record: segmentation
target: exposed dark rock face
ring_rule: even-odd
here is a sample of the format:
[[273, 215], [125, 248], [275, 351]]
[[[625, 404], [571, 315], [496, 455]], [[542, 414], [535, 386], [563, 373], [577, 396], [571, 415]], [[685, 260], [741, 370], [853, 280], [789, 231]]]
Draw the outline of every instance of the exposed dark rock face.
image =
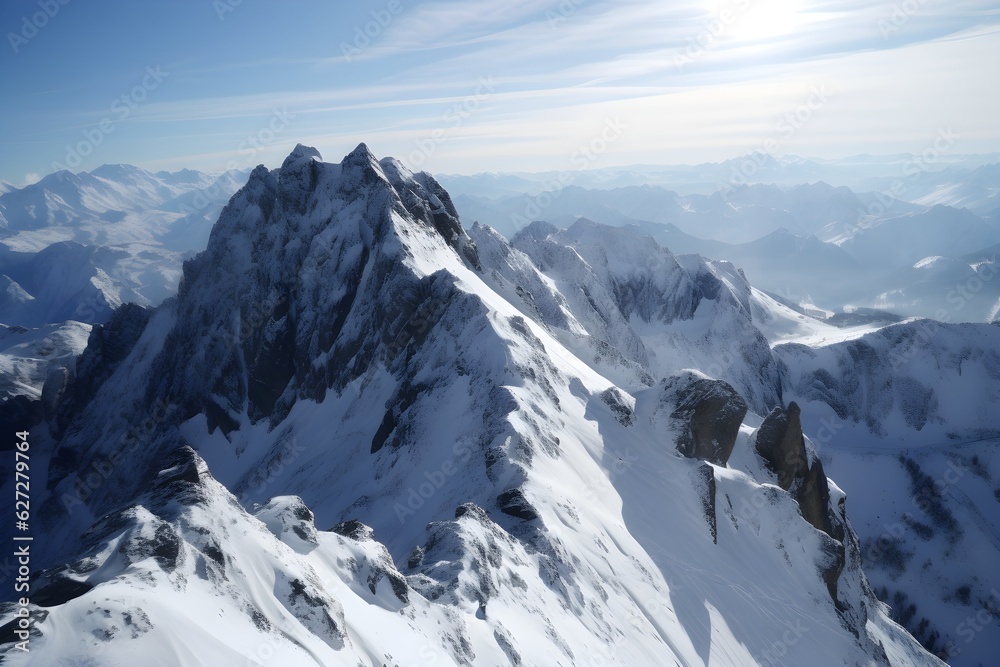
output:
[[811, 462], [806, 450], [800, 417], [800, 407], [792, 401], [786, 410], [776, 406], [764, 420], [756, 434], [756, 450], [770, 470], [776, 475], [779, 486], [793, 495], [798, 502], [803, 516], [811, 525], [833, 537], [834, 532], [829, 513], [829, 490], [827, 480], [820, 459], [814, 458]]
[[84, 595], [93, 588], [91, 584], [56, 575], [42, 588], [33, 593], [31, 599], [34, 603], [42, 607], [52, 607], [57, 606]]
[[272, 310], [268, 326], [262, 333], [259, 347], [256, 351], [256, 358], [252, 360], [251, 380], [247, 388], [248, 413], [252, 421], [259, 421], [269, 417], [281, 395], [296, 372], [294, 360], [296, 330], [294, 321], [288, 313], [288, 300], [281, 296]]
[[634, 411], [624, 393], [616, 387], [611, 387], [600, 394], [600, 398], [609, 408], [617, 420], [624, 426], [631, 426], [634, 422]]
[[176, 570], [181, 554], [181, 538], [170, 524], [163, 522], [159, 522], [151, 536], [147, 537], [137, 531], [123, 541], [118, 551], [132, 563], [137, 563], [151, 556], [155, 559], [158, 566], [166, 573], [171, 573]]
[[404, 207], [415, 218], [424, 222], [435, 229], [445, 240], [477, 270], [481, 270], [476, 244], [466, 235], [459, 219], [459, 215], [448, 192], [431, 175], [424, 172], [413, 174], [409, 179], [401, 172], [400, 165], [392, 159], [384, 159], [380, 163], [386, 177], [397, 192]]
[[[706, 301], [714, 314], [705, 323], [704, 335], [690, 349], [698, 355], [707, 354], [718, 363], [712, 365], [711, 375], [728, 381], [757, 412], [781, 401], [780, 367], [765, 336], [753, 325], [751, 287], [729, 262], [713, 262], [688, 256], [683, 260], [642, 234], [612, 228], [580, 217], [569, 229], [559, 231], [547, 223], [533, 223], [512, 237], [510, 247], [527, 255], [541, 273], [559, 284], [573, 285], [561, 293], [561, 299], [590, 336], [594, 362], [602, 368], [624, 370], [638, 382], [643, 382], [643, 372], [660, 378], [674, 369], [660, 366], [656, 353], [635, 327], [639, 321], [666, 327], [680, 348], [692, 344], [682, 332], [683, 322], [690, 321]], [[483, 253], [488, 269], [491, 262], [503, 277], [497, 281], [502, 287], [532, 281], [528, 272], [518, 270], [495, 245], [492, 252]], [[561, 316], [558, 307], [546, 321], [556, 327]], [[492, 244], [487, 234], [476, 232], [484, 247]], [[613, 354], [604, 353], [601, 342], [615, 349]], [[536, 282], [535, 291], [547, 289]]]
[[[421, 385], [411, 385], [408, 381], [404, 381], [387, 403], [387, 407], [381, 423], [372, 440], [371, 453], [376, 453], [383, 447], [388, 439], [404, 422], [406, 410], [415, 402], [421, 392], [425, 391], [428, 387]], [[402, 434], [398, 433], [394, 443], [398, 443]]]
[[713, 467], [705, 463], [699, 463], [693, 472], [695, 489], [702, 493], [702, 506], [714, 544], [718, 544], [716, 505], [716, 483]]
[[314, 515], [298, 496], [284, 496], [273, 498], [257, 511], [257, 517], [261, 519], [275, 535], [287, 543], [302, 542], [298, 545], [308, 544], [311, 548], [318, 544], [318, 535], [314, 522]]
[[836, 539], [834, 528], [829, 515], [829, 486], [820, 460], [816, 459], [813, 464], [807, 470], [804, 477], [796, 489], [795, 497], [799, 504], [803, 517], [813, 526]]
[[[43, 388], [41, 400], [30, 416], [40, 410], [57, 442], [68, 429], [72, 421], [95, 396], [107, 380], [130, 354], [139, 340], [149, 320], [152, 311], [130, 302], [119, 307], [104, 325], [96, 325], [91, 331], [86, 348], [77, 359], [73, 369], [65, 368], [55, 369], [49, 376]], [[81, 459], [82, 447], [61, 445], [53, 454], [49, 468], [48, 488], [53, 488], [57, 481], [72, 473], [90, 469]]]
[[66, 400], [59, 401], [55, 414], [51, 415], [51, 424], [58, 434], [67, 426], [70, 419], [95, 396], [100, 388], [132, 350], [147, 324], [152, 311], [132, 303], [126, 303], [115, 310], [105, 324], [94, 326], [90, 334], [87, 347], [77, 360], [74, 374], [70, 376], [55, 374], [48, 379], [43, 389], [44, 403], [53, 405], [57, 403], [53, 394], [66, 395]]
[[[115, 477], [115, 485], [100, 485], [86, 500], [97, 515], [114, 510], [117, 496], [132, 494], [142, 472], [177, 443], [161, 436], [179, 422], [203, 414], [210, 434], [220, 430], [230, 440], [245, 421], [277, 427], [299, 400], [323, 401], [327, 391], [337, 392], [367, 372], [376, 361], [386, 363], [396, 377], [406, 377], [406, 365], [448, 310], [475, 305], [454, 287], [455, 278], [446, 270], [421, 278], [401, 263], [410, 251], [398, 240], [412, 233], [439, 235], [473, 270], [480, 265], [475, 245], [464, 231], [447, 192], [429, 176], [411, 173], [392, 159], [377, 161], [362, 143], [337, 166], [321, 163], [317, 151], [299, 145], [277, 171], [258, 166], [222, 212], [204, 252], [185, 263], [178, 296], [152, 312], [133, 305], [122, 306], [104, 326], [94, 328], [89, 345], [72, 372], [47, 384], [41, 404], [55, 438], [48, 487], [74, 484], [79, 473], [90, 468], [97, 455], [138, 472], [133, 478]], [[146, 360], [137, 359], [135, 367], [149, 367], [134, 393], [115, 410], [80, 417], [114, 371], [134, 351], [153, 312], [166, 331], [149, 334]], [[400, 444], [410, 426], [407, 408], [428, 386], [404, 384], [372, 441], [372, 451]], [[129, 437], [108, 446], [105, 431], [129, 430], [142, 417], [141, 446]], [[11, 405], [11, 419], [22, 421], [29, 406]], [[56, 522], [62, 506], [51, 502], [50, 521]]]
[[756, 450], [771, 471], [778, 476], [778, 485], [787, 492], [798, 478], [804, 477], [808, 467], [804, 438], [801, 426], [800, 409], [796, 403], [791, 402], [786, 410], [776, 406], [767, 416], [756, 433]]
[[676, 389], [676, 407], [670, 416], [679, 431], [676, 444], [679, 452], [686, 457], [701, 459], [718, 465], [725, 466], [734, 448], [739, 429], [748, 408], [747, 404], [731, 385], [722, 380], [696, 379], [682, 385]]
[[532, 520], [538, 517], [537, 512], [533, 506], [527, 499], [524, 494], [520, 489], [510, 489], [500, 494], [497, 499], [499, 509], [505, 514], [528, 521]]
[[[104, 518], [83, 538], [90, 555], [42, 590], [42, 601], [102, 596], [81, 586], [104, 584], [113, 574], [202, 587], [232, 598], [261, 634], [311, 650], [313, 635], [337, 650], [362, 648], [368, 655], [318, 662], [384, 662], [372, 649], [352, 646], [339, 597], [351, 596], [404, 617], [416, 631], [426, 619], [455, 664], [522, 663], [521, 651], [540, 646], [551, 654], [523, 662], [576, 664], [602, 646], [612, 647], [628, 629], [618, 625], [636, 600], [630, 581], [651, 596], [665, 595], [668, 572], [648, 569], [649, 545], [616, 539], [635, 524], [617, 521], [617, 507], [635, 499], [656, 511], [683, 515], [658, 549], [688, 538], [717, 542], [717, 490], [738, 493], [758, 488], [738, 474], [714, 473], [730, 459], [749, 402], [760, 404], [735, 378], [731, 384], [690, 371], [637, 398], [613, 387], [593, 396], [602, 386], [556, 361], [548, 338], [530, 321], [477, 292], [477, 284], [423, 262], [423, 251], [467, 276], [479, 265], [446, 194], [428, 177], [409, 177], [401, 165], [373, 162], [363, 145], [337, 168], [317, 162], [317, 152], [299, 146], [280, 171], [258, 168], [220, 221], [206, 254], [185, 266], [185, 283], [178, 298], [156, 313], [129, 358], [150, 360], [127, 377], [131, 363], [103, 385], [92, 434], [69, 425], [64, 441], [84, 465], [94, 456], [85, 449], [135, 416], [163, 396], [181, 412], [167, 424], [155, 418], [142, 445], [94, 447], [113, 456], [115, 486], [100, 487], [90, 513]], [[609, 489], [610, 515], [590, 495], [605, 478], [575, 478], [575, 452], [597, 441], [573, 433], [578, 401], [598, 414], [606, 462], [648, 441], [637, 429], [636, 398], [659, 432], [678, 436], [676, 446], [690, 460], [672, 457], [667, 495], [613, 493], [645, 479], [626, 476]], [[720, 302], [706, 306], [726, 315], [730, 274], [689, 270], [663, 256], [672, 280], [661, 282], [658, 262], [629, 276], [609, 275], [604, 301], [626, 324], [632, 316], [669, 323], [698, 306], [684, 295]], [[832, 597], [851, 599], [838, 542], [803, 527], [785, 491], [765, 483], [763, 493], [778, 498], [807, 554], [808, 591], [824, 576]], [[823, 470], [804, 453], [788, 484], [810, 523], [823, 519]], [[713, 567], [697, 558], [699, 550], [720, 558], [758, 548], [751, 528], [738, 534], [722, 527], [727, 549], [682, 550], [681, 567]], [[530, 641], [502, 627], [512, 602], [549, 631]], [[396, 503], [397, 524], [386, 518], [388, 503], [436, 478], [457, 480], [419, 497], [421, 513]], [[197, 444], [237, 489], [260, 488], [239, 500], [212, 479], [204, 462], [182, 442]], [[300, 478], [289, 484], [277, 472], [296, 437], [312, 450], [294, 468]], [[564, 497], [548, 493], [545, 465], [566, 453]], [[596, 642], [571, 648], [560, 627], [579, 618]], [[641, 664], [673, 664], [669, 653], [626, 649]], [[333, 532], [317, 535], [313, 511], [293, 492], [304, 494]], [[475, 623], [487, 622], [500, 651], [488, 645]], [[760, 600], [789, 587], [761, 581]], [[666, 646], [674, 633], [655, 626], [650, 637]], [[322, 401], [330, 397], [321, 412], [303, 404], [289, 417], [295, 401]], [[707, 337], [733, 330], [728, 314]], [[413, 546], [402, 573], [393, 561]], [[788, 434], [774, 426], [779, 453]], [[455, 446], [441, 466], [441, 444]], [[674, 289], [688, 281], [698, 275], [696, 289]], [[436, 426], [455, 419], [456, 433]], [[263, 574], [264, 587], [244, 585]], [[776, 534], [771, 521], [762, 537]], [[769, 355], [766, 340], [755, 349]], [[571, 614], [556, 619], [557, 606]]]
[[829, 486], [820, 460], [816, 457], [810, 457], [806, 450], [800, 417], [800, 407], [792, 401], [786, 410], [776, 406], [764, 420], [756, 434], [756, 450], [770, 471], [776, 475], [779, 486], [790, 493], [797, 500], [802, 517], [814, 527], [832, 538], [826, 549], [827, 557], [821, 567], [823, 577], [833, 600], [837, 602], [837, 582], [844, 567], [845, 555], [843, 522], [835, 519], [830, 510]]
[[204, 476], [209, 476], [205, 464], [189, 446], [181, 446], [164, 455], [164, 460], [160, 463], [164, 468], [152, 474], [147, 483], [147, 488], [151, 488], [153, 497], [165, 504], [172, 501], [184, 505], [193, 505], [205, 500], [202, 482]]
[[393, 569], [387, 569], [385, 568], [374, 573], [368, 577], [367, 582], [372, 593], [376, 593], [378, 584], [384, 577], [389, 583], [393, 593], [399, 601], [405, 604], [409, 602], [409, 589], [405, 578]]
[[821, 575], [832, 600], [840, 608], [840, 604], [838, 600], [838, 583], [845, 566], [846, 558], [846, 550], [842, 543], [833, 539], [826, 539], [822, 546], [821, 559], [819, 565]]
[[374, 532], [372, 528], [357, 520], [350, 520], [341, 522], [332, 528], [332, 532], [357, 541], [361, 541], [374, 539]]
[[[17, 431], [27, 430], [39, 423], [43, 417], [43, 401], [35, 400], [23, 395], [17, 395], [0, 402], [0, 426], [4, 433], [12, 434]], [[13, 441], [9, 439], [0, 446], [0, 451], [9, 451], [13, 449]]]

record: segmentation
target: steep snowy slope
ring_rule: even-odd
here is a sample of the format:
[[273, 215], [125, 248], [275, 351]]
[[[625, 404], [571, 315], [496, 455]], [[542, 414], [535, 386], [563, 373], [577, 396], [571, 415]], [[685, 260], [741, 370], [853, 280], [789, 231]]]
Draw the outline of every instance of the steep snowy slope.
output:
[[8, 254], [7, 259], [8, 298], [0, 302], [0, 321], [14, 325], [33, 327], [70, 320], [91, 323], [104, 321], [113, 309], [124, 303], [131, 302], [143, 305], [157, 305], [176, 291], [184, 255], [155, 246], [133, 244], [112, 246], [84, 245], [71, 241], [55, 243], [32, 255]]
[[71, 366], [86, 346], [90, 328], [88, 324], [77, 322], [66, 322], [59, 325], [51, 325], [35, 329], [0, 325], [0, 399], [18, 395], [24, 395], [36, 398], [40, 396], [43, 384], [52, 370], [62, 366]]
[[[772, 354], [752, 324], [754, 293], [732, 266], [673, 256], [640, 238], [611, 236], [592, 223], [555, 233], [536, 226], [523, 241], [542, 266], [524, 264], [529, 254], [498, 243], [483, 249], [463, 230], [449, 196], [428, 174], [411, 174], [394, 159], [377, 161], [363, 144], [337, 164], [322, 163], [316, 150], [299, 145], [274, 173], [259, 166], [221, 214], [204, 253], [185, 264], [179, 295], [154, 311], [124, 307], [94, 333], [73, 374], [45, 386], [44, 421], [32, 430], [33, 474], [45, 479], [37, 517], [35, 612], [31, 659], [8, 643], [1, 648], [8, 664], [132, 664], [150, 654], [173, 666], [273, 660], [282, 665], [554, 665], [941, 664], [887, 617], [861, 573], [859, 544], [845, 515], [851, 503], [827, 479], [790, 406], [778, 410], [775, 385], [753, 386], [750, 359], [738, 356], [732, 378], [749, 392], [684, 368], [711, 359], [712, 333], [746, 338], [738, 354]], [[558, 338], [549, 317], [580, 335], [618, 335], [633, 326], [634, 353], [652, 352], [664, 377], [616, 386]], [[504, 251], [511, 271], [523, 270], [531, 287], [594, 280], [589, 311], [576, 291], [533, 298], [502, 280]], [[649, 263], [636, 274], [625, 259], [644, 246]], [[634, 368], [636, 362], [621, 354], [609, 369]], [[746, 410], [769, 402], [766, 418]], [[8, 604], [0, 623], [14, 619]]]
[[1000, 421], [996, 407], [1000, 401], [1000, 325], [945, 325], [926, 319], [887, 327], [854, 340], [820, 347], [790, 344], [775, 348], [787, 368], [785, 396], [801, 403], [806, 431], [823, 434], [823, 462], [852, 499], [853, 516], [862, 539], [866, 571], [882, 597], [892, 604], [895, 617], [908, 626], [926, 645], [947, 656], [951, 665], [972, 666], [993, 662], [1000, 632], [994, 620], [1000, 601], [1000, 582], [995, 565], [1000, 548]]
[[1000, 280], [996, 280], [1000, 270], [998, 259], [1000, 246], [995, 245], [960, 257], [930, 256], [874, 282], [870, 289], [869, 305], [913, 316], [933, 318], [944, 321], [971, 322], [989, 322], [995, 315], [995, 306], [1000, 298]]
[[[496, 234], [485, 228], [474, 228], [472, 233], [478, 245], [501, 248], [490, 253], [488, 277], [497, 289], [511, 292], [510, 285], [524, 285], [528, 299], [535, 299], [533, 270], [546, 277], [542, 289], [553, 290], [565, 300], [576, 327], [563, 327], [561, 314], [547, 320], [548, 309], [542, 313], [543, 322], [567, 330], [561, 339], [584, 359], [625, 387], [647, 384], [679, 368], [694, 367], [732, 383], [757, 411], [765, 412], [781, 401], [778, 377], [766, 338], [753, 325], [753, 293], [744, 276], [728, 262], [711, 262], [695, 256], [676, 257], [646, 236], [581, 219], [562, 232], [544, 223], [533, 223], [512, 239], [512, 250], [525, 255], [534, 266], [520, 262]], [[627, 367], [637, 368], [632, 377], [622, 375]]]
[[888, 269], [896, 269], [912, 265], [924, 258], [934, 256], [957, 257], [1000, 243], [1000, 226], [985, 220], [966, 210], [937, 205], [923, 212], [889, 218], [858, 229], [848, 238], [837, 243], [862, 264], [869, 266], [881, 265]]
[[950, 169], [923, 179], [920, 185], [919, 196], [913, 200], [917, 203], [929, 206], [940, 204], [966, 208], [979, 215], [985, 215], [1000, 206], [1000, 163], [995, 162], [977, 167], [971, 170]]

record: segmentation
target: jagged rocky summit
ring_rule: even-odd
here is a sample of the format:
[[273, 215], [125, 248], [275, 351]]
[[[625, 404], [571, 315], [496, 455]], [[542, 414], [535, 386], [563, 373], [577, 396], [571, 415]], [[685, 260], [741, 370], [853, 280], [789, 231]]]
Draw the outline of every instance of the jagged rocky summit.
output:
[[[466, 232], [447, 193], [431, 176], [373, 156], [363, 143], [337, 164], [323, 163], [317, 150], [299, 145], [276, 171], [258, 167], [221, 213], [204, 252], [186, 263], [179, 294], [156, 309], [124, 308], [94, 332], [77, 365], [47, 382], [32, 435], [40, 482], [32, 654], [0, 646], [6, 665], [143, 664], [154, 654], [164, 664], [398, 665], [941, 664], [890, 618], [867, 584], [844, 495], [824, 474], [792, 404], [783, 404], [779, 362], [760, 329], [764, 303], [734, 266], [670, 252], [587, 221], [564, 230], [533, 224], [509, 242], [480, 224]], [[13, 608], [7, 604], [1, 621], [10, 630]]]

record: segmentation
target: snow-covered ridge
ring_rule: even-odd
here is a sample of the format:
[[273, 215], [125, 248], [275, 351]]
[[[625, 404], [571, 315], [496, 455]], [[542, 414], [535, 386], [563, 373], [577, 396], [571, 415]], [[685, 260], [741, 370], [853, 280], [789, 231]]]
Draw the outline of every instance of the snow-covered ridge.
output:
[[827, 468], [853, 499], [854, 523], [861, 537], [866, 570], [882, 599], [892, 602], [894, 613], [926, 645], [947, 655], [954, 665], [984, 665], [1000, 637], [998, 627], [990, 623], [975, 631], [967, 621], [983, 609], [993, 609], [1000, 578], [992, 564], [1000, 547], [996, 517], [1000, 471], [1000, 419], [995, 408], [1000, 398], [1000, 326], [984, 324], [949, 325], [930, 320], [915, 320], [889, 326], [854, 339], [822, 346], [780, 345], [775, 350], [787, 369], [785, 395], [803, 405], [806, 430], [819, 436]]
[[[34, 562], [47, 568], [38, 580], [32, 659], [56, 664], [80, 655], [108, 665], [159, 654], [167, 664], [193, 665], [274, 659], [279, 664], [579, 665], [942, 664], [888, 618], [862, 573], [860, 547], [848, 520], [850, 502], [825, 476], [811, 445], [781, 404], [780, 366], [757, 322], [797, 316], [762, 300], [733, 265], [674, 255], [641, 238], [584, 223], [563, 232], [538, 226], [509, 245], [484, 226], [467, 235], [445, 190], [428, 174], [412, 174], [392, 159], [377, 160], [362, 143], [338, 164], [323, 163], [315, 149], [298, 146], [277, 171], [258, 167], [221, 213], [203, 253], [185, 263], [179, 294], [155, 310], [123, 309], [97, 332], [75, 371], [46, 385], [43, 422], [33, 430], [33, 451], [48, 487], [36, 523], [47, 537]], [[7, 644], [6, 664], [30, 664]]]

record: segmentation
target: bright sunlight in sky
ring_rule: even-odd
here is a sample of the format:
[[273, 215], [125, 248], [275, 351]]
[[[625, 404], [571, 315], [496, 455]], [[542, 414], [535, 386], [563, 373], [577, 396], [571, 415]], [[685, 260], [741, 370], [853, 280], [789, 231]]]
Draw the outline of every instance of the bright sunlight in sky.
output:
[[[420, 156], [420, 168], [441, 172], [559, 169], [610, 122], [622, 126], [621, 136], [596, 166], [636, 163], [689, 163], [723, 160], [771, 145], [776, 153], [832, 158], [861, 153], [921, 152], [946, 127], [958, 136], [955, 152], [1000, 151], [1000, 7], [993, 0], [724, 0], [661, 2], [642, 0], [369, 0], [353, 3], [289, 0], [280, 4], [254, 0], [181, 0], [165, 3], [6, 0], [0, 8], [3, 82], [0, 178], [19, 185], [62, 167], [77, 171], [122, 161], [153, 169], [252, 167], [261, 162], [275, 167], [297, 141], [317, 146], [332, 160], [364, 140], [378, 155]], [[788, 134], [779, 123], [809, 104], [808, 118]]]

